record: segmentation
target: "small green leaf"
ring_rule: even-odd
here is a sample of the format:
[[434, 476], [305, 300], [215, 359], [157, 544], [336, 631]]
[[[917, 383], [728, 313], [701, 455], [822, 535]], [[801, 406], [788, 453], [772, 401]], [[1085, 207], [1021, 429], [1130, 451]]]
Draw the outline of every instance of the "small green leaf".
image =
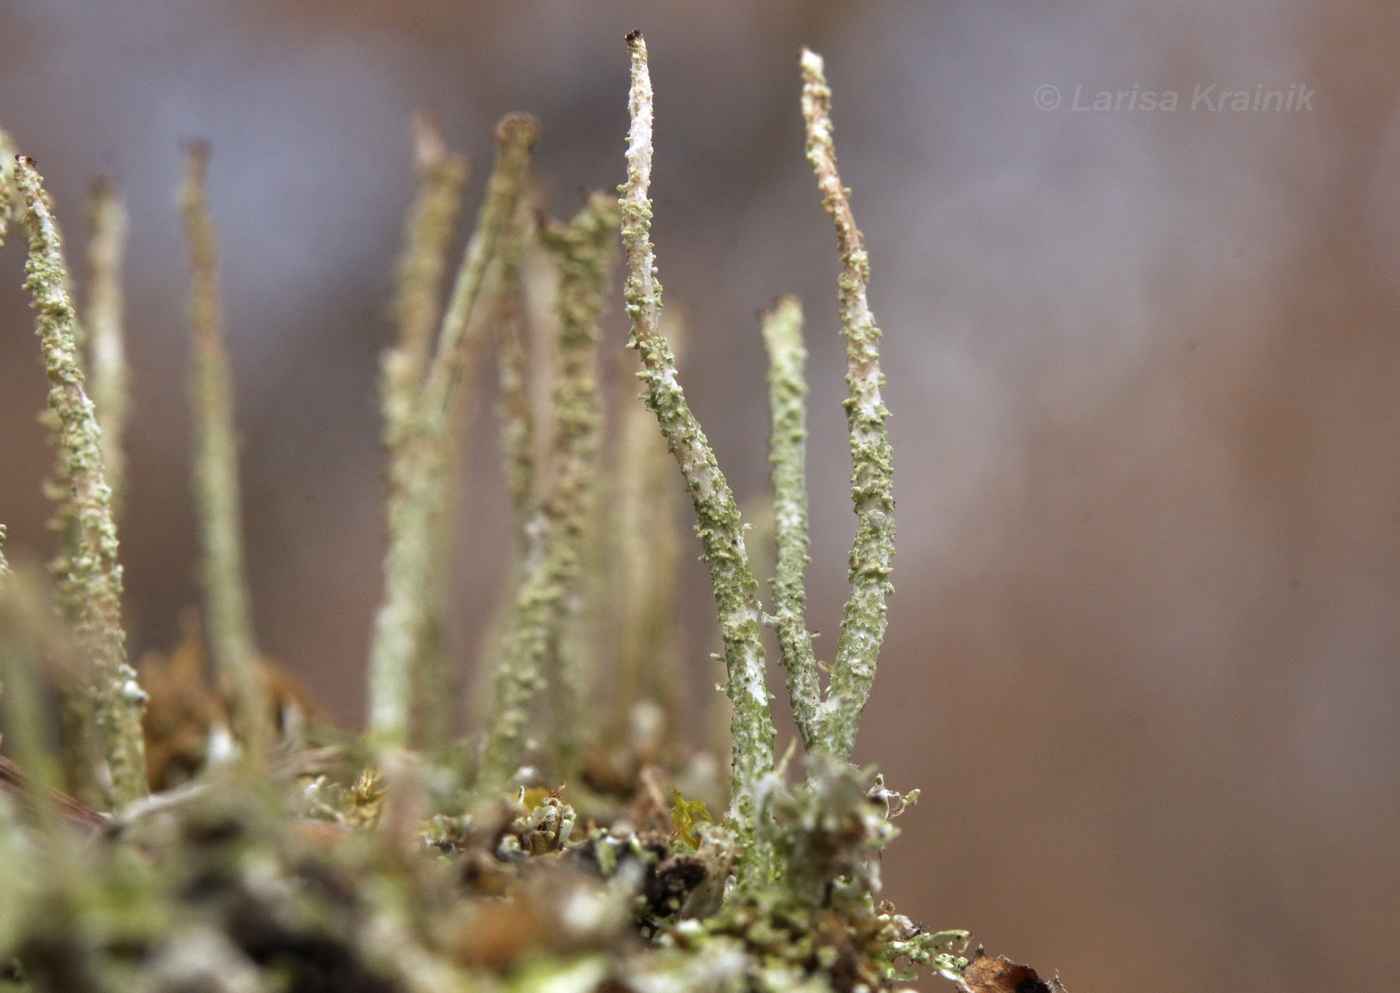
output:
[[713, 820], [704, 802], [700, 800], [689, 801], [685, 799], [678, 789], [673, 791], [674, 802], [671, 814], [678, 840], [693, 850], [698, 850], [700, 842], [699, 827], [706, 824], [713, 824]]

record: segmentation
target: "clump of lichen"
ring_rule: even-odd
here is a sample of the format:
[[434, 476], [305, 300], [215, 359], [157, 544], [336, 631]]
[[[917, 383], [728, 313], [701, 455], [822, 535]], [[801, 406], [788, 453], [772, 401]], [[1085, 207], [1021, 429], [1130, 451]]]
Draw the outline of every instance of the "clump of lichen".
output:
[[[821, 59], [802, 56], [807, 152], [839, 241], [856, 530], [840, 644], [825, 679], [806, 626], [805, 392], [800, 305], [785, 297], [763, 323], [770, 359], [774, 526], [778, 562], [773, 615], [762, 608], [739, 507], [677, 380], [651, 241], [652, 94], [643, 39], [634, 32], [626, 179], [619, 199], [594, 193], [570, 222], [540, 221], [529, 164], [540, 126], [523, 114], [506, 118], [475, 230], [448, 289], [448, 256], [467, 171], [424, 117], [417, 122], [419, 180], [400, 277], [397, 339], [385, 356], [381, 386], [388, 467], [386, 590], [370, 654], [370, 729], [362, 739], [321, 724], [305, 693], [257, 649], [242, 562], [231, 394], [224, 360], [213, 225], [202, 188], [208, 149], [192, 147], [184, 204], [191, 251], [197, 435], [196, 498], [203, 528], [205, 605], [216, 678], [206, 677], [200, 624], [189, 620], [181, 647], [143, 663], [144, 690], [125, 662], [114, 505], [126, 372], [108, 361], [120, 353], [120, 224], [104, 224], [92, 266], [103, 360], [85, 339], [40, 175], [0, 136], [0, 240], [22, 202], [31, 239], [29, 282], [50, 381], [61, 552], [51, 571], [63, 622], [34, 607], [53, 595], [37, 571], [0, 569], [0, 661], [8, 758], [0, 767], [0, 988], [50, 993], [436, 993], [471, 991], [874, 993], [928, 970], [959, 982], [961, 931], [926, 931], [880, 898], [879, 855], [898, 833], [891, 820], [914, 802], [850, 760], [884, 630], [894, 511], [876, 326], [866, 300], [870, 266], [836, 167]], [[455, 524], [453, 474], [471, 430], [461, 401], [494, 337], [502, 390], [502, 442], [519, 534], [514, 586], [502, 593], [479, 731], [454, 738], [448, 720], [445, 618]], [[714, 589], [732, 717], [729, 787], [671, 728], [665, 625], [671, 522], [651, 512], [651, 533], [609, 534], [610, 500], [631, 506], [655, 484], [663, 442], [678, 464]], [[647, 406], [661, 427], [653, 446], [606, 444], [596, 349], [620, 231], [627, 271], [625, 298]], [[805, 759], [777, 761], [761, 627], [774, 626]], [[42, 675], [59, 703], [61, 764], [48, 744]], [[601, 705], [598, 674], [621, 656], [611, 702]], [[87, 382], [113, 407], [95, 410]], [[120, 217], [109, 188], [98, 204]]]

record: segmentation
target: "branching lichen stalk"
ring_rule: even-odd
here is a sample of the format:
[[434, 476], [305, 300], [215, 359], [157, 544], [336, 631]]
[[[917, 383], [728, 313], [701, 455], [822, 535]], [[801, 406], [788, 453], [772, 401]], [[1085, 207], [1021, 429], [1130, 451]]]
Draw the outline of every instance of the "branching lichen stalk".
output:
[[[590, 497], [596, 474], [597, 435], [600, 422], [597, 365], [598, 321], [606, 300], [612, 248], [618, 225], [618, 206], [612, 198], [595, 193], [569, 225], [548, 225], [541, 234], [560, 268], [558, 375], [553, 397], [556, 425], [549, 486], [527, 526], [521, 581], [511, 625], [507, 631], [497, 669], [491, 722], [483, 749], [480, 784], [483, 793], [501, 789], [515, 773], [523, 754], [529, 703], [540, 686], [546, 662], [561, 659], [560, 636], [577, 583]], [[556, 663], [550, 673], [552, 742], [561, 773], [570, 774], [579, 753], [584, 689], [579, 675]]]
[[[433, 117], [422, 112], [415, 117], [417, 190], [406, 228], [406, 245], [399, 267], [396, 303], [396, 342], [383, 353], [380, 382], [390, 506], [399, 506], [412, 483], [413, 449], [419, 438], [415, 424], [434, 333], [440, 318], [442, 291], [449, 264], [449, 255], [470, 169], [467, 160], [446, 150]], [[440, 753], [451, 737], [454, 713], [446, 614], [451, 575], [454, 487], [444, 486], [432, 529], [440, 537], [424, 585], [423, 629], [417, 643], [417, 657], [407, 667], [413, 679], [411, 709], [415, 743], [434, 755]], [[443, 477], [453, 477], [454, 464], [443, 467]]]
[[121, 610], [122, 572], [118, 557], [118, 540], [102, 458], [101, 434], [93, 404], [86, 395], [76, 353], [74, 308], [65, 289], [68, 277], [48, 199], [32, 159], [20, 158], [15, 168], [15, 180], [25, 204], [29, 243], [25, 285], [38, 312], [37, 329], [49, 382], [48, 419], [57, 458], [51, 489], [58, 502], [55, 523], [61, 537], [60, 552], [53, 565], [62, 610], [72, 626], [77, 643], [92, 665], [93, 708], [100, 741], [109, 769], [113, 802], [122, 805], [148, 794], [141, 719], [146, 699], [127, 660]]
[[441, 314], [441, 295], [449, 265], [449, 255], [461, 209], [463, 192], [471, 173], [470, 161], [446, 149], [433, 116], [421, 112], [414, 117], [417, 187], [406, 232], [406, 248], [400, 262], [395, 311], [398, 348], [409, 356], [408, 366], [416, 380], [413, 393], [416, 397], [433, 345], [433, 335]]
[[87, 339], [86, 371], [102, 434], [104, 460], [115, 513], [119, 518], [126, 479], [125, 435], [129, 408], [129, 380], [123, 325], [122, 271], [127, 229], [127, 214], [120, 195], [109, 182], [101, 181], [94, 187], [89, 204], [90, 237], [87, 254], [88, 292], [86, 321]]
[[377, 616], [370, 661], [369, 726], [376, 743], [390, 748], [407, 742], [414, 679], [411, 671], [420, 657], [434, 558], [442, 537], [437, 527], [448, 484], [446, 467], [451, 464], [453, 400], [476, 349], [482, 322], [478, 319], [488, 265], [495, 256], [502, 233], [519, 200], [538, 127], [534, 119], [524, 114], [506, 117], [497, 128], [498, 156], [474, 232], [459, 270], [413, 419], [413, 438], [405, 457], [402, 492], [391, 494], [388, 525], [389, 545], [385, 560], [386, 596]]
[[893, 591], [889, 580], [895, 533], [891, 454], [885, 423], [890, 414], [882, 401], [878, 345], [881, 335], [868, 304], [869, 260], [837, 169], [830, 116], [830, 96], [820, 56], [804, 48], [801, 60], [803, 81], [802, 110], [806, 126], [806, 154], [818, 180], [823, 206], [834, 222], [843, 270], [838, 281], [841, 327], [846, 344], [848, 397], [845, 402], [852, 458], [852, 499], [859, 524], [848, 562], [851, 593], [843, 613], [840, 638], [821, 720], [821, 738], [832, 757], [849, 760], [853, 754], [859, 719], [868, 698], [887, 624], [886, 598]]
[[765, 657], [760, 637], [761, 610], [755, 581], [747, 557], [740, 514], [732, 492], [678, 382], [673, 358], [660, 328], [661, 294], [650, 236], [652, 208], [648, 195], [653, 153], [653, 100], [644, 41], [639, 31], [628, 35], [632, 67], [629, 106], [631, 120], [627, 153], [627, 181], [621, 189], [623, 239], [628, 271], [625, 298], [631, 325], [629, 344], [641, 358], [645, 402], [657, 417], [669, 448], [679, 465], [697, 515], [697, 527], [716, 600], [727, 673], [727, 693], [733, 704], [730, 822], [741, 844], [752, 838], [758, 782], [772, 770], [775, 734], [764, 677]]
[[819, 745], [816, 736], [821, 691], [812, 637], [806, 625], [805, 571], [809, 560], [809, 530], [805, 463], [807, 386], [804, 375], [806, 352], [803, 342], [801, 305], [796, 298], [785, 295], [763, 319], [762, 331], [769, 358], [769, 397], [771, 426], [770, 457], [773, 487], [773, 528], [777, 559], [773, 582], [775, 626], [795, 722], [805, 747], [809, 752]]
[[192, 398], [195, 410], [195, 487], [203, 555], [201, 570], [213, 658], [222, 683], [232, 697], [235, 732], [253, 763], [263, 762], [271, 747], [273, 728], [253, 626], [251, 604], [244, 563], [239, 493], [238, 450], [228, 359], [224, 346], [215, 231], [205, 192], [208, 146], [196, 142], [189, 147], [182, 203], [192, 274], [190, 313], [193, 335]]

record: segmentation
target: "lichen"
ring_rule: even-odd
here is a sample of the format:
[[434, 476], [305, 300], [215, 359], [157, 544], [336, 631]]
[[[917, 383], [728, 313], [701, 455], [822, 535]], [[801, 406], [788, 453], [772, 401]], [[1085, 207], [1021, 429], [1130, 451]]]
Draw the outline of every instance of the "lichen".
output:
[[55, 525], [61, 536], [60, 552], [52, 566], [62, 608], [93, 668], [89, 693], [115, 802], [122, 805], [145, 795], [148, 789], [140, 726], [144, 695], [122, 692], [127, 684], [135, 685], [135, 672], [127, 662], [121, 604], [122, 572], [118, 557], [118, 539], [103, 462], [101, 434], [93, 404], [86, 394], [76, 351], [76, 315], [66, 288], [69, 278], [56, 225], [41, 178], [31, 158], [17, 158], [13, 178], [26, 206], [24, 220], [30, 234], [25, 286], [38, 313], [36, 328], [50, 385], [47, 420], [58, 457], [48, 489], [57, 503]]
[[186, 180], [181, 200], [189, 251], [192, 281], [189, 309], [193, 334], [191, 393], [196, 414], [195, 485], [203, 555], [201, 573], [213, 658], [234, 704], [234, 729], [248, 759], [259, 768], [265, 762], [272, 743], [272, 725], [253, 624], [251, 600], [244, 563], [237, 439], [233, 408], [231, 374], [223, 336], [223, 323], [218, 274], [216, 235], [204, 188], [209, 155], [208, 147], [195, 142], [188, 147]]
[[[84, 392], [56, 227], [31, 162], [20, 160], [14, 176], [31, 234], [28, 280], [49, 375], [63, 549], [54, 590], [5, 564], [0, 526], [0, 647], [9, 753], [0, 766], [0, 981], [33, 993], [204, 990], [220, 993], [717, 993], [878, 993], [927, 971], [958, 981], [965, 931], [927, 931], [881, 899], [880, 857], [919, 791], [900, 793], [850, 759], [884, 630], [893, 537], [890, 461], [876, 328], [866, 300], [870, 266], [835, 166], [826, 86], [815, 54], [802, 56], [808, 153], [837, 230], [856, 530], [840, 644], [825, 688], [806, 622], [806, 393], [800, 303], [782, 296], [762, 323], [769, 358], [771, 497], [760, 496], [765, 537], [755, 541], [680, 384], [651, 241], [653, 100], [644, 40], [632, 33], [626, 178], [619, 199], [595, 192], [570, 222], [540, 221], [527, 170], [538, 125], [515, 114], [497, 128], [498, 159], [448, 300], [440, 299], [467, 170], [424, 117], [417, 122], [418, 184], [400, 267], [395, 338], [381, 365], [389, 542], [370, 658], [368, 731], [362, 738], [292, 716], [271, 664], [257, 655], [242, 568], [231, 388], [221, 339], [214, 240], [196, 149], [184, 198], [192, 252], [199, 495], [204, 522], [212, 641], [224, 685], [206, 685], [197, 625], [186, 625], [186, 644], [145, 671], [156, 711], [146, 726], [159, 792], [149, 796], [138, 722], [147, 693], [125, 661], [115, 534], [97, 417]], [[502, 446], [520, 550], [487, 664], [494, 676], [490, 705], [472, 732], [453, 739], [445, 614], [455, 528], [453, 478], [463, 456], [461, 406], [481, 350], [495, 340], [502, 399]], [[670, 500], [688, 492], [715, 598], [732, 724], [713, 756], [688, 747], [675, 736], [672, 607], [678, 554]], [[81, 669], [88, 660], [113, 800], [100, 812], [53, 788], [63, 778], [47, 744], [43, 678]], [[609, 451], [597, 351], [618, 232], [628, 267], [624, 298], [644, 394]], [[804, 755], [777, 758], [761, 626], [774, 626]], [[763, 611], [751, 558], [776, 552], [772, 615]], [[257, 762], [229, 762], [228, 713], [245, 749]], [[120, 267], [104, 254], [89, 275], [111, 285]], [[0, 172], [0, 224], [6, 218], [10, 173]], [[53, 597], [66, 624], [43, 621]], [[656, 428], [680, 471], [664, 464]]]

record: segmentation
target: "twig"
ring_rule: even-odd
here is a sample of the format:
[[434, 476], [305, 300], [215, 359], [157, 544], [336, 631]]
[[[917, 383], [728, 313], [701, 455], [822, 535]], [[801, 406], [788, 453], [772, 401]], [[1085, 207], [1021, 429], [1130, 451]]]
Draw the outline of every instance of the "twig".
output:
[[843, 270], [838, 282], [842, 331], [846, 342], [848, 396], [845, 402], [852, 458], [852, 498], [859, 525], [850, 555], [849, 579], [852, 589], [843, 613], [840, 638], [820, 725], [820, 739], [831, 756], [849, 761], [853, 753], [860, 715], [867, 701], [887, 623], [886, 600], [893, 588], [889, 580], [895, 532], [890, 448], [885, 423], [890, 413], [882, 402], [878, 344], [881, 334], [868, 305], [869, 261], [837, 169], [830, 116], [830, 91], [825, 82], [821, 57], [804, 48], [801, 59], [803, 81], [802, 110], [806, 125], [806, 153], [818, 180], [824, 208], [834, 221]]
[[15, 179], [25, 203], [29, 243], [25, 285], [38, 312], [37, 331], [50, 384], [48, 417], [57, 457], [51, 489], [57, 499], [56, 525], [62, 539], [60, 553], [53, 565], [62, 609], [72, 625], [79, 646], [93, 664], [95, 720], [111, 777], [112, 796], [117, 805], [126, 804], [148, 793], [141, 722], [146, 698], [127, 659], [121, 617], [122, 572], [118, 559], [118, 541], [103, 464], [100, 432], [92, 403], [85, 393], [74, 342], [75, 313], [65, 287], [68, 277], [49, 203], [33, 161], [23, 157], [16, 162]]
[[760, 636], [761, 611], [755, 581], [746, 555], [742, 522], [732, 492], [678, 382], [673, 357], [660, 329], [661, 293], [650, 235], [652, 208], [648, 195], [652, 160], [653, 101], [644, 41], [639, 31], [628, 36], [632, 67], [626, 184], [622, 188], [622, 231], [628, 270], [625, 298], [632, 329], [629, 344], [640, 356], [646, 403], [655, 415], [685, 479], [698, 520], [697, 527], [716, 600], [727, 671], [727, 693], [733, 703], [730, 820], [741, 845], [753, 837], [755, 793], [761, 779], [773, 769], [774, 730], [764, 678], [765, 658]]

